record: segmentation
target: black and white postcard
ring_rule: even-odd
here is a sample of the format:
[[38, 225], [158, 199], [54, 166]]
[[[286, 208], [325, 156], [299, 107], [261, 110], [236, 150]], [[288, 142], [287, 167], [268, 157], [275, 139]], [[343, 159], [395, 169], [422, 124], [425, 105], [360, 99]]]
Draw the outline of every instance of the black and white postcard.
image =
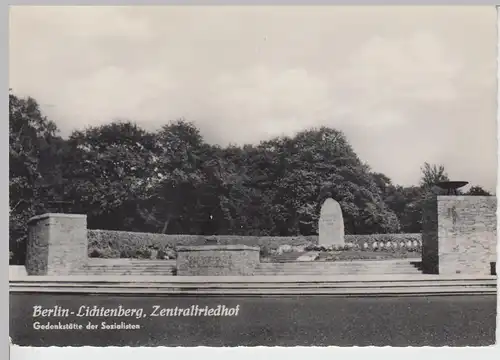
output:
[[28, 347], [206, 347], [307, 346], [475, 347], [495, 345], [497, 290], [497, 122], [497, 16], [495, 7], [185, 6], [51, 6], [13, 6], [9, 15], [9, 258], [10, 338], [13, 345]]

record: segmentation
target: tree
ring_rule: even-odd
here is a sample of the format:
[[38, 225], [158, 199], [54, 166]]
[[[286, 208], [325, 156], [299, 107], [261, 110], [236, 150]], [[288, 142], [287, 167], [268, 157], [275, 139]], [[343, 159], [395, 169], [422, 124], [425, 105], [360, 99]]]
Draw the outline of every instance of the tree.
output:
[[438, 182], [449, 181], [448, 175], [445, 171], [444, 165], [432, 165], [426, 162], [425, 162], [421, 169], [422, 175], [420, 182], [420, 186], [426, 189], [430, 189], [438, 183]]
[[476, 196], [491, 196], [492, 194], [480, 186], [472, 186], [469, 190], [469, 191], [465, 193], [465, 195]]
[[331, 196], [340, 203], [344, 216], [346, 231], [353, 233], [382, 232], [393, 232], [399, 228], [398, 220], [392, 212], [383, 202], [380, 190], [367, 165], [362, 163], [348, 142], [343, 133], [323, 126], [322, 128], [303, 131], [292, 138], [288, 137], [276, 138], [261, 144], [261, 148], [275, 154], [269, 174], [272, 185], [264, 194], [272, 199], [273, 209], [271, 213], [275, 222], [275, 233], [282, 235], [292, 235], [300, 233], [307, 235], [316, 232], [320, 206], [326, 197]]
[[200, 212], [201, 186], [204, 182], [202, 167], [204, 158], [203, 153], [208, 149], [198, 129], [191, 123], [181, 119], [164, 126], [159, 133], [155, 134], [155, 142], [157, 149], [157, 154], [155, 162], [155, 175], [151, 185], [151, 192], [149, 198], [142, 210], [147, 213], [157, 231], [163, 233], [199, 233], [200, 224], [202, 216]]
[[76, 131], [72, 133], [68, 141], [69, 150], [64, 159], [66, 165], [64, 173], [66, 178], [71, 179], [66, 188], [66, 196], [76, 202], [71, 211], [87, 214], [89, 227], [114, 230], [125, 230], [136, 231], [144, 228], [144, 223], [138, 215], [138, 206], [150, 196], [152, 184], [155, 179], [156, 144], [153, 136], [133, 123], [129, 122], [114, 122], [107, 125], [90, 127], [83, 131]]
[[55, 124], [43, 115], [36, 100], [32, 98], [20, 98], [10, 92], [9, 97], [9, 208], [10, 212], [9, 225], [9, 238], [10, 248], [13, 255], [11, 260], [16, 263], [22, 262], [24, 258], [24, 245], [27, 235], [27, 223], [30, 217], [45, 212], [48, 208], [48, 200], [58, 198], [61, 189], [57, 186], [61, 183], [60, 168], [61, 170], [60, 154], [64, 147], [64, 141], [57, 136], [58, 130]]
[[[224, 147], [208, 144], [194, 124], [183, 119], [170, 122], [156, 132], [149, 132], [130, 122], [114, 122], [73, 132], [67, 140], [58, 137], [55, 125], [44, 117], [33, 99], [20, 99], [10, 95], [10, 175], [11, 239], [21, 239], [26, 236], [26, 223], [30, 216], [51, 210], [49, 200], [69, 200], [74, 202], [68, 211], [87, 214], [90, 228], [166, 233], [258, 235], [308, 235], [316, 233], [321, 204], [329, 196], [340, 202], [343, 211], [346, 233], [420, 232], [421, 200], [436, 182], [448, 179], [443, 167], [426, 163], [422, 168], [421, 186], [402, 187], [394, 184], [383, 174], [373, 172], [368, 165], [361, 161], [343, 133], [327, 127], [304, 130], [293, 136], [281, 136], [253, 145]], [[484, 194], [476, 188], [473, 193]]]
[[376, 184], [382, 193], [383, 194], [387, 194], [393, 186], [391, 179], [390, 179], [385, 175], [381, 173], [373, 173], [371, 174]]

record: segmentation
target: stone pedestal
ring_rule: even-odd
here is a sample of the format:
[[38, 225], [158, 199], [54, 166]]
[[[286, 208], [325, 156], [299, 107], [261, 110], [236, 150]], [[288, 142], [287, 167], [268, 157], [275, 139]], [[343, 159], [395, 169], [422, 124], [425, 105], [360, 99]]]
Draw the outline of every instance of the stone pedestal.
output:
[[253, 275], [255, 270], [260, 262], [260, 248], [241, 245], [208, 245], [202, 246], [177, 247], [177, 276], [232, 276]]
[[497, 224], [496, 218], [497, 202], [496, 197], [492, 196], [438, 196], [427, 200], [423, 210], [422, 251], [422, 261], [427, 273], [436, 273], [446, 275], [464, 274], [471, 275], [491, 275], [492, 263], [496, 262], [497, 232], [496, 228]]
[[87, 215], [48, 213], [31, 218], [28, 223], [28, 237], [25, 266], [28, 275], [70, 275], [72, 271], [81, 269], [87, 263], [88, 255], [87, 224]]

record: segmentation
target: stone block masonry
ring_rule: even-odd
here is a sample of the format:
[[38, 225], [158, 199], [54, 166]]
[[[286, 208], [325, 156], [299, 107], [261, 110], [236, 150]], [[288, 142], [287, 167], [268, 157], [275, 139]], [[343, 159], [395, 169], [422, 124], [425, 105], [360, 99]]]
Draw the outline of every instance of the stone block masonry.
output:
[[493, 196], [439, 196], [428, 199], [424, 208], [422, 239], [422, 258], [424, 270], [430, 273], [437, 273], [445, 275], [460, 274], [468, 274], [489, 275], [491, 271], [491, 263], [496, 262], [497, 232], [497, 221], [496, 217], [497, 199]]
[[177, 250], [177, 276], [238, 276], [253, 275], [260, 262], [260, 248], [241, 245], [208, 245], [204, 246], [180, 247]]
[[31, 218], [28, 223], [28, 240], [25, 266], [28, 275], [69, 275], [74, 271], [82, 269], [86, 265], [88, 260], [87, 219], [86, 215], [68, 214], [60, 214], [48, 213]]

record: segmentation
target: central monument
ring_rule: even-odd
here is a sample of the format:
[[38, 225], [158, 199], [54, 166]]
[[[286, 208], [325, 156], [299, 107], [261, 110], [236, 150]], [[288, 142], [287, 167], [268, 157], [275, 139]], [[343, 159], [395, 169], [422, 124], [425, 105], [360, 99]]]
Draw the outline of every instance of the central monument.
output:
[[322, 205], [320, 215], [318, 227], [319, 233], [319, 238], [318, 245], [323, 246], [345, 246], [344, 231], [344, 224], [342, 212], [340, 205], [338, 202], [331, 198], [327, 198]]

